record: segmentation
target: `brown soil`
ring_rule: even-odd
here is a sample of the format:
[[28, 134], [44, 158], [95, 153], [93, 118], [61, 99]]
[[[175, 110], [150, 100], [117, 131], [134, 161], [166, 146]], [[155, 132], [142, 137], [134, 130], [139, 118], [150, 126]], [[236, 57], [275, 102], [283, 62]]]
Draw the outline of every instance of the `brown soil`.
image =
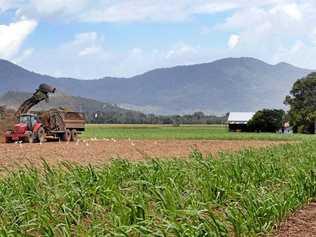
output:
[[236, 151], [247, 148], [260, 148], [280, 144], [286, 142], [264, 141], [223, 141], [175, 140], [117, 140], [90, 141], [82, 141], [75, 143], [53, 143], [53, 142], [41, 144], [0, 144], [0, 166], [8, 168], [13, 168], [21, 165], [30, 164], [38, 165], [43, 163], [41, 159], [45, 159], [50, 164], [55, 164], [61, 161], [67, 161], [74, 162], [85, 165], [90, 164], [96, 165], [104, 163], [114, 158], [128, 159], [134, 161], [146, 159], [150, 157], [161, 158], [177, 158], [188, 157], [193, 148], [196, 148], [205, 155], [210, 154], [216, 154], [221, 151]]
[[316, 201], [314, 201], [306, 207], [298, 211], [287, 219], [284, 223], [282, 223], [276, 236], [279, 237], [312, 237], [316, 236]]

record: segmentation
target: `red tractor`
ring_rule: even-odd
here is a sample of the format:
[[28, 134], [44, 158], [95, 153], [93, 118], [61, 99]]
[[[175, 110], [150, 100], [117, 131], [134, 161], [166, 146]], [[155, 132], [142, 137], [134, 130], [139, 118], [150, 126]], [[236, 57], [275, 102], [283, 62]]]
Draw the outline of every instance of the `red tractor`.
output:
[[42, 125], [37, 116], [33, 114], [23, 114], [18, 117], [18, 120], [13, 130], [10, 130], [5, 133], [5, 139], [6, 143], [10, 143], [20, 141], [27, 143], [39, 142], [41, 143], [45, 141], [45, 130]]

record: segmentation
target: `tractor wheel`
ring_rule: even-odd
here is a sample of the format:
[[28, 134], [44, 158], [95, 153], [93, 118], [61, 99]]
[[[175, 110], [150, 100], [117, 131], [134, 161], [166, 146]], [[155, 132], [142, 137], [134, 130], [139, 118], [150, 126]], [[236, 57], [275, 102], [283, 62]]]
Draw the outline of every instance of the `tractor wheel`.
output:
[[71, 139], [71, 131], [68, 129], [66, 129], [65, 133], [63, 135], [63, 141], [69, 142]]
[[4, 137], [5, 141], [5, 143], [13, 143], [12, 136], [11, 138], [12, 132], [13, 131], [7, 131]]
[[37, 132], [37, 141], [40, 143], [44, 143], [46, 139], [46, 135], [45, 131], [43, 127], [40, 127]]
[[26, 137], [24, 138], [24, 142], [27, 143], [33, 143], [34, 141], [33, 134], [30, 132], [31, 133], [27, 133]]
[[78, 139], [78, 134], [76, 129], [72, 129], [74, 130], [71, 130], [71, 141], [76, 142]]
[[5, 137], [5, 143], [13, 143], [13, 141], [11, 137]]

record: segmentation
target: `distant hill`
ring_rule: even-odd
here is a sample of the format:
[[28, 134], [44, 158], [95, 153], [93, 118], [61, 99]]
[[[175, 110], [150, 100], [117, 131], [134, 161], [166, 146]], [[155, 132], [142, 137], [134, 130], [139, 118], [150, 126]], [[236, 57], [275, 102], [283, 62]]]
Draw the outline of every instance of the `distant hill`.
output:
[[[56, 108], [61, 107], [68, 108], [74, 111], [89, 113], [92, 113], [98, 111], [110, 113], [125, 113], [129, 111], [118, 107], [118, 106], [107, 103], [100, 102], [95, 100], [79, 97], [69, 96], [59, 92], [50, 96], [49, 103], [43, 102], [31, 109], [34, 110], [47, 110], [51, 108]], [[8, 109], [12, 109], [16, 110], [22, 103], [24, 101], [32, 96], [32, 93], [24, 92], [16, 92], [10, 91], [0, 96], [0, 106], [5, 105]]]
[[308, 74], [310, 70], [300, 68], [284, 63], [272, 65], [253, 58], [227, 58], [209, 63], [152, 70], [146, 73], [129, 78], [106, 78], [95, 80], [80, 80], [68, 78], [56, 78], [31, 72], [7, 61], [0, 60], [0, 93], [11, 91], [23, 91], [32, 92], [42, 82], [50, 83], [67, 94], [84, 97], [106, 102], [117, 104], [124, 107], [159, 114], [166, 114], [191, 113], [195, 111], [201, 111], [209, 113], [224, 113], [228, 111], [255, 111], [259, 109], [273, 107], [278, 108], [282, 107], [284, 98], [288, 93], [294, 81]]

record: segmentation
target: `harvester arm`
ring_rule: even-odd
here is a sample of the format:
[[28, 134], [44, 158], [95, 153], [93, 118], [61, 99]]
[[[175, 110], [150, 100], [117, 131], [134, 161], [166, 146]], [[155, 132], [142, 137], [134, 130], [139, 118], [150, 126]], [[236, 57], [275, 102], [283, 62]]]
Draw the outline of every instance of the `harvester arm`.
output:
[[39, 103], [44, 100], [46, 100], [47, 103], [49, 98], [48, 94], [50, 93], [54, 93], [56, 89], [53, 87], [46, 84], [41, 84], [34, 94], [33, 93], [32, 97], [24, 101], [19, 108], [15, 114], [16, 116], [17, 117], [28, 112], [31, 108]]

